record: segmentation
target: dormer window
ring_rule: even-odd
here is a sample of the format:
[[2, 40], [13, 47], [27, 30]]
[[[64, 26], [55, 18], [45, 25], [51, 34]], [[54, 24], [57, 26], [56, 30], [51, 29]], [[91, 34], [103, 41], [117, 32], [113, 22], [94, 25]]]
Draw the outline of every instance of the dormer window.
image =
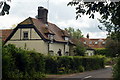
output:
[[89, 44], [92, 44], [92, 41], [90, 41]]
[[28, 31], [24, 31], [23, 34], [23, 39], [28, 39]]
[[106, 42], [102, 42], [103, 46], [105, 43]]
[[97, 40], [95, 43], [96, 44], [98, 44]]
[[64, 37], [64, 38], [67, 42], [69, 39], [69, 37]]
[[83, 43], [86, 44], [86, 42]]
[[48, 34], [48, 37], [51, 42], [52, 43], [53, 43], [54, 37], [54, 35], [52, 34]]

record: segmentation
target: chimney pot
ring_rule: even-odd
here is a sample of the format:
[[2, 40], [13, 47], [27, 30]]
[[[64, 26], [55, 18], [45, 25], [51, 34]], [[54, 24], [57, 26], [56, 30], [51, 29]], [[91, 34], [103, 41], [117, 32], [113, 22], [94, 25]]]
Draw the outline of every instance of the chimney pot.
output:
[[47, 18], [48, 10], [45, 8], [40, 6], [39, 8], [38, 6], [38, 19], [40, 19], [44, 22], [42, 23], [47, 23]]

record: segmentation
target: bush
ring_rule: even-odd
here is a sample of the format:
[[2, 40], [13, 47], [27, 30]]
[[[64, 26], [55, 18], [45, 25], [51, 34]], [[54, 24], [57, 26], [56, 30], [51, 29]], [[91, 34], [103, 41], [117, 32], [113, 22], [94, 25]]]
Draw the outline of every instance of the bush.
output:
[[53, 56], [45, 56], [45, 72], [48, 73], [57, 73], [58, 72], [57, 65], [57, 58]]
[[104, 55], [109, 57], [110, 56], [107, 49], [105, 48], [97, 48], [99, 49], [95, 49], [95, 54], [98, 55]]
[[120, 80], [120, 56], [117, 60], [117, 64], [114, 65], [113, 70], [113, 76], [114, 80]]
[[58, 73], [63, 74], [68, 73], [81, 72], [90, 70], [94, 70], [102, 68], [104, 68], [104, 58], [100, 56], [88, 57], [73, 56], [59, 56], [61, 57], [54, 56], [54, 59], [53, 57], [45, 58], [46, 59], [45, 61], [46, 67], [45, 65], [46, 69], [45, 67], [46, 71], [46, 73], [50, 73], [54, 74]]
[[78, 71], [80, 72], [84, 72], [84, 70], [85, 70], [83, 66], [79, 66]]
[[40, 78], [44, 76], [43, 73], [44, 75], [45, 67], [44, 58], [42, 54], [32, 51], [28, 51], [18, 48], [17, 49], [14, 45], [10, 44], [8, 45], [3, 47], [2, 50], [3, 51], [2, 54], [2, 64], [3, 68], [2, 69], [3, 79], [16, 78]]
[[75, 52], [77, 53], [74, 55], [79, 56], [84, 56], [86, 51], [86, 48], [85, 48], [83, 43], [79, 42], [76, 44]]
[[103, 56], [84, 57], [78, 56], [43, 56], [42, 54], [32, 51], [28, 51], [18, 48], [17, 48], [13, 45], [9, 44], [9, 45], [3, 47], [2, 49], [3, 51], [2, 56], [3, 64], [3, 79], [14, 78], [26, 78], [24, 79], [33, 78], [39, 78], [44, 77], [44, 73], [53, 74], [64, 74], [68, 73], [81, 72], [85, 71], [98, 69], [103, 68], [104, 68], [104, 60]]

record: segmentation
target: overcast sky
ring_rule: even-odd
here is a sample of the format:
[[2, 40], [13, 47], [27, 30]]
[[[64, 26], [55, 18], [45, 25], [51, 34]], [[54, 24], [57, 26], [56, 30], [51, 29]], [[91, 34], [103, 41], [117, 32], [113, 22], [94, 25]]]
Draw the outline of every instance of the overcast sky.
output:
[[[96, 19], [89, 19], [89, 17], [87, 16], [83, 16], [77, 20], [75, 18], [76, 16], [75, 11], [75, 7], [67, 6], [67, 3], [72, 0], [49, 0], [49, 5], [48, 3], [48, 0], [12, 0], [12, 2], [10, 2], [11, 10], [10, 8], [10, 13], [9, 15], [1, 16], [0, 17], [0, 29], [6, 29], [11, 28], [13, 24], [18, 24], [22, 21], [29, 17], [33, 17], [34, 18], [37, 14], [37, 12], [38, 6], [42, 6], [46, 8], [48, 8], [49, 8], [48, 14], [48, 21], [55, 24], [62, 29], [69, 27], [72, 27], [76, 29], [80, 29], [85, 37], [89, 33], [90, 38], [106, 38], [106, 32], [104, 31], [99, 30], [97, 26], [99, 25], [97, 24], [100, 24], [98, 20], [97, 22], [97, 17], [98, 19], [100, 15], [98, 14], [95, 15]], [[48, 7], [48, 6], [48, 5], [50, 6]]]

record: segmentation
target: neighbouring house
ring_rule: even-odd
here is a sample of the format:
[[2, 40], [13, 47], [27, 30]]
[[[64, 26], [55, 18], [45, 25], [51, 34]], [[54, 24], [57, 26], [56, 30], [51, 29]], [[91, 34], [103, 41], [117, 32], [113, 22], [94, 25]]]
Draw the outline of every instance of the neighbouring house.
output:
[[95, 51], [95, 49], [100, 48], [105, 48], [106, 40], [107, 39], [101, 38], [93, 39], [89, 39], [89, 37], [85, 38], [80, 38], [80, 40], [86, 47], [87, 45], [87, 49], [86, 53], [90, 56], [94, 55]]
[[12, 30], [13, 29], [6, 30], [2, 30], [2, 40], [3, 40], [5, 45], [8, 44], [14, 44], [18, 47], [19, 47], [29, 50], [34, 50], [43, 54], [47, 54], [49, 53], [51, 55], [57, 55], [57, 51], [58, 52], [60, 48], [61, 50], [62, 55], [71, 55], [73, 53], [71, 49], [73, 46], [74, 45], [72, 41], [71, 41], [69, 36], [67, 32], [61, 29], [57, 26], [54, 24], [47, 21], [47, 18], [48, 10], [42, 7], [38, 7], [38, 14], [37, 18], [32, 18], [30, 17], [18, 24], [17, 27]]
[[13, 30], [14, 29], [1, 29], [0, 32], [0, 38], [2, 38], [3, 43], [11, 33]]

